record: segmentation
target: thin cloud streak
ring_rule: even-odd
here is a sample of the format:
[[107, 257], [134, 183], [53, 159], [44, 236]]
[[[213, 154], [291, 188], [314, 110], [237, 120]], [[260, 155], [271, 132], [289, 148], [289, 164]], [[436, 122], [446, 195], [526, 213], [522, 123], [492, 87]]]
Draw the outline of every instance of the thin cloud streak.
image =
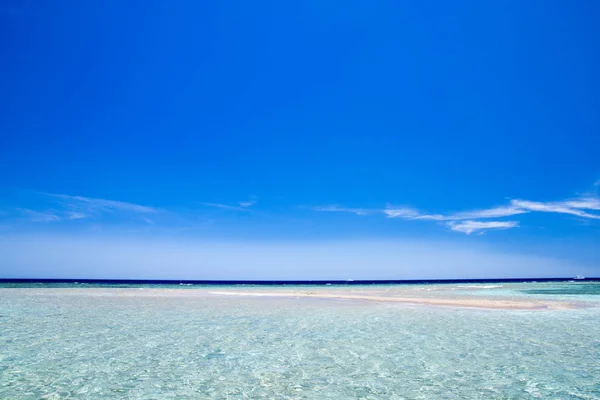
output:
[[600, 215], [592, 214], [580, 210], [583, 209], [591, 209], [588, 207], [593, 205], [586, 202], [578, 201], [569, 201], [550, 203], [535, 202], [531, 201], [517, 200], [512, 200], [511, 203], [516, 207], [531, 211], [557, 213], [568, 214], [591, 219], [600, 219]]
[[574, 200], [563, 202], [567, 207], [574, 208], [593, 210], [600, 210], [600, 199], [591, 197], [584, 197], [586, 198], [581, 198]]
[[525, 209], [517, 207], [511, 206], [502, 206], [494, 208], [461, 213], [458, 213], [450, 216], [450, 220], [473, 219], [499, 218], [504, 217], [511, 216], [528, 213], [529, 211]]
[[36, 192], [47, 198], [55, 200], [50, 204], [44, 203], [36, 209], [24, 208], [16, 209], [26, 216], [29, 221], [45, 223], [72, 220], [80, 220], [98, 217], [104, 214], [122, 214], [126, 215], [139, 214], [146, 215], [159, 213], [161, 210], [152, 207], [119, 201], [67, 195], [63, 194], [44, 193]]
[[247, 212], [250, 211], [247, 207], [241, 206], [234, 206], [225, 204], [215, 203], [201, 202], [200, 205], [217, 208], [228, 210], [239, 211]]
[[[410, 220], [423, 220], [443, 222], [454, 231], [461, 232], [468, 234], [477, 231], [482, 231], [488, 229], [506, 229], [518, 227], [518, 223], [514, 221], [505, 222], [501, 221], [483, 222], [476, 220], [508, 217], [536, 212], [566, 214], [588, 219], [600, 219], [600, 215], [589, 211], [600, 211], [600, 198], [592, 194], [586, 194], [580, 197], [556, 202], [540, 202], [516, 199], [511, 200], [508, 205], [498, 206], [492, 208], [445, 214], [432, 214], [420, 211], [414, 208], [393, 206], [388, 204], [385, 209], [370, 209], [348, 208], [337, 205], [321, 206], [313, 208], [317, 211], [352, 213], [358, 215], [368, 215], [383, 214], [388, 218]], [[465, 221], [460, 223], [457, 221]]]
[[581, 210], [600, 210], [600, 199], [591, 197], [587, 197], [557, 202], [539, 202], [523, 200], [511, 200], [510, 205], [480, 210], [470, 211], [444, 215], [442, 214], [432, 214], [422, 213], [417, 210], [403, 207], [399, 208], [389, 207], [382, 211], [390, 218], [417, 219], [439, 221], [456, 221], [470, 219], [476, 219], [499, 218], [535, 212], [547, 212], [569, 214], [592, 219], [600, 219], [600, 215], [590, 213]]
[[496, 229], [508, 229], [518, 227], [518, 221], [490, 221], [482, 222], [484, 221], [465, 220], [467, 221], [455, 222], [449, 222], [448, 225], [451, 230], [458, 232], [464, 233], [468, 235], [475, 232], [480, 231], [482, 233], [487, 230]]
[[341, 207], [337, 205], [330, 205], [326, 206], [319, 206], [314, 208], [315, 211], [332, 212], [338, 212], [353, 213], [357, 215], [367, 215], [379, 212], [378, 210], [372, 210], [356, 208], [347, 208]]
[[67, 219], [73, 220], [82, 219], [89, 217], [90, 216], [86, 214], [81, 212], [67, 212], [66, 215]]
[[246, 201], [242, 201], [238, 203], [241, 207], [250, 207], [254, 205], [258, 202], [258, 199], [256, 197], [252, 197], [251, 199]]
[[386, 209], [382, 211], [388, 218], [416, 219], [418, 219], [421, 217], [425, 217], [422, 215], [416, 210], [411, 208], [405, 207], [393, 207], [388, 204]]
[[68, 206], [75, 208], [86, 208], [93, 211], [108, 212], [124, 211], [138, 213], [159, 213], [158, 209], [152, 207], [119, 201], [85, 197], [83, 196], [75, 196], [60, 194], [42, 193], [44, 195], [62, 200]]
[[407, 208], [403, 207], [399, 208], [389, 206], [383, 211], [388, 218], [398, 218], [414, 220], [448, 221], [457, 221], [471, 219], [477, 219], [498, 218], [528, 213], [529, 211], [523, 208], [508, 206], [504, 206], [487, 209], [470, 211], [444, 215], [445, 214], [432, 214], [422, 213], [415, 209]]
[[237, 203], [239, 205], [234, 205], [219, 203], [203, 202], [197, 203], [204, 206], [205, 206], [235, 211], [251, 211], [248, 209], [259, 201], [256, 197], [252, 196], [249, 200], [245, 201], [241, 201]]

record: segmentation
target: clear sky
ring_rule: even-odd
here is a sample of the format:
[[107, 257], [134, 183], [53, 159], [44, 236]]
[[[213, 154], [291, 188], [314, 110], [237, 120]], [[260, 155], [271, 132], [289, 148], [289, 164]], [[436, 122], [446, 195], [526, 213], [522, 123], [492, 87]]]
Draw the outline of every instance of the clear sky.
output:
[[231, 279], [394, 279], [600, 275], [600, 2], [591, 1], [312, 1], [112, 1], [7, 1], [0, 8], [0, 277]]

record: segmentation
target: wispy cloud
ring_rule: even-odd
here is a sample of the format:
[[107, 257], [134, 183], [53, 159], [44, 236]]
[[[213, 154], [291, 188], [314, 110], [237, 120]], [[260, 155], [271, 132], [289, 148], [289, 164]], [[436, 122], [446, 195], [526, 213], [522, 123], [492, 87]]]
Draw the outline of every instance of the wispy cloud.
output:
[[145, 215], [158, 213], [160, 210], [152, 207], [119, 201], [68, 195], [62, 194], [42, 193], [38, 193], [48, 200], [39, 202], [35, 208], [21, 208], [15, 209], [19, 212], [28, 220], [32, 222], [52, 222], [74, 220], [80, 220], [90, 218], [100, 217], [104, 214], [135, 215], [139, 214]]
[[83, 219], [89, 216], [81, 212], [74, 212], [70, 211], [65, 213], [66, 218], [72, 220]]
[[564, 203], [567, 207], [572, 208], [584, 209], [591, 210], [600, 210], [600, 198], [588, 197], [583, 197], [578, 199], [574, 200], [565, 201]]
[[507, 206], [449, 214], [434, 214], [422, 212], [417, 209], [403, 206], [401, 207], [389, 205], [384, 209], [371, 209], [343, 207], [339, 205], [329, 205], [325, 206], [318, 206], [313, 208], [315, 211], [352, 213], [358, 215], [371, 215], [382, 214], [389, 218], [396, 218], [408, 220], [450, 221], [464, 220], [469, 219], [496, 218], [528, 213], [528, 210], [511, 206]]
[[241, 201], [237, 203], [239, 205], [234, 205], [219, 203], [204, 202], [198, 203], [201, 205], [211, 207], [219, 208], [227, 210], [238, 211], [249, 211], [249, 208], [257, 203], [258, 199], [255, 197], [251, 197], [250, 200], [245, 201]]
[[440, 221], [457, 221], [471, 219], [478, 219], [499, 218], [535, 212], [545, 212], [569, 214], [585, 218], [596, 219], [600, 219], [600, 215], [594, 213], [590, 213], [582, 210], [600, 210], [600, 198], [585, 197], [557, 202], [539, 202], [523, 200], [511, 200], [510, 204], [506, 206], [501, 206], [488, 209], [477, 210], [447, 214], [433, 214], [423, 213], [415, 209], [407, 208], [403, 207], [397, 208], [389, 206], [381, 211], [389, 218], [414, 219]]
[[470, 219], [477, 219], [498, 218], [527, 213], [530, 212], [525, 209], [512, 206], [504, 206], [487, 209], [469, 211], [450, 214], [434, 214], [424, 213], [412, 208], [401, 207], [399, 208], [388, 205], [388, 207], [383, 211], [388, 218], [397, 218], [415, 220], [448, 221], [456, 221]]
[[467, 212], [463, 212], [450, 215], [448, 220], [478, 219], [498, 218], [528, 213], [529, 212], [527, 209], [516, 207], [512, 205], [507, 206], [503, 206], [480, 210], [476, 210]]
[[238, 202], [239, 206], [244, 207], [250, 207], [254, 205], [258, 202], [258, 198], [253, 196], [253, 197], [250, 198], [250, 200]]
[[540, 202], [521, 200], [512, 200], [511, 204], [516, 207], [529, 211], [557, 213], [568, 214], [578, 216], [583, 218], [600, 219], [600, 215], [596, 214], [592, 214], [581, 210], [598, 210], [599, 203], [598, 199], [576, 199], [574, 200], [570, 200], [559, 202], [550, 202], [546, 203]]
[[518, 222], [512, 221], [499, 221], [483, 222], [478, 220], [494, 219], [508, 217], [537, 212], [573, 215], [585, 219], [600, 219], [600, 214], [592, 212], [600, 210], [600, 196], [588, 193], [579, 197], [555, 202], [541, 202], [517, 199], [511, 200], [508, 204], [485, 209], [474, 210], [451, 213], [427, 213], [411, 207], [387, 205], [385, 209], [372, 209], [348, 208], [337, 205], [333, 205], [314, 207], [315, 211], [338, 212], [345, 212], [360, 215], [372, 215], [381, 214], [393, 219], [437, 221], [444, 223], [456, 232], [470, 233], [490, 229], [505, 229], [519, 227]]
[[480, 234], [487, 230], [496, 229], [506, 229], [518, 227], [518, 221], [485, 221], [465, 220], [467, 221], [454, 222], [450, 222], [447, 224], [451, 230], [458, 232], [464, 233], [468, 235], [475, 232], [481, 231]]
[[377, 210], [373, 210], [357, 208], [349, 208], [341, 207], [338, 205], [329, 205], [327, 206], [321, 206], [313, 208], [315, 211], [334, 212], [340, 212], [353, 213], [357, 215], [367, 215], [372, 214], [379, 211]]
[[235, 206], [224, 204], [216, 203], [202, 202], [198, 204], [209, 207], [213, 207], [227, 210], [238, 211], [243, 211], [245, 212], [250, 211], [247, 207], [241, 206]]
[[418, 210], [406, 207], [396, 207], [389, 205], [385, 209], [381, 211], [389, 218], [415, 219], [419, 219], [426, 216], [425, 215], [420, 214]]
[[148, 214], [153, 214], [159, 212], [159, 210], [155, 208], [121, 201], [109, 200], [97, 198], [92, 198], [81, 196], [74, 196], [61, 194], [41, 193], [44, 195], [60, 200], [65, 205], [78, 211], [75, 212], [86, 214], [86, 211], [91, 214], [101, 212], [101, 213], [124, 212], [128, 212]]

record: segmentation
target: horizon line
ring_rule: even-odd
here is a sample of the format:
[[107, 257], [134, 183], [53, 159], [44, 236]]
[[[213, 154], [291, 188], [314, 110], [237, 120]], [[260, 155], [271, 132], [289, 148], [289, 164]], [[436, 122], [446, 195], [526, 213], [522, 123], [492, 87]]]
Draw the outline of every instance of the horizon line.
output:
[[320, 279], [314, 280], [185, 280], [163, 279], [87, 279], [65, 278], [0, 278], [0, 284], [5, 283], [61, 283], [84, 284], [173, 284], [200, 285], [315, 285], [350, 285], [373, 284], [409, 284], [446, 283], [450, 284], [455, 283], [497, 283], [504, 282], [509, 283], [530, 282], [534, 281], [539, 282], [596, 281], [600, 281], [600, 277], [585, 277], [581, 278], [575, 277], [532, 277], [528, 278], [475, 278], [453, 279], [390, 279], [368, 280], [363, 279], [355, 280], [351, 279], [343, 280], [336, 279], [332, 280], [324, 280]]

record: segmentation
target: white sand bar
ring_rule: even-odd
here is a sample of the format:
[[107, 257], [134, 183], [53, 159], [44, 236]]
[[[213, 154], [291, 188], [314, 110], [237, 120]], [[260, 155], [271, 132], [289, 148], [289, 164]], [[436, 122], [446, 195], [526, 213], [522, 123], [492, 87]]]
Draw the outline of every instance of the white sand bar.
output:
[[393, 303], [419, 304], [423, 305], [457, 307], [463, 307], [493, 309], [506, 309], [525, 310], [548, 309], [565, 309], [574, 308], [575, 305], [567, 302], [551, 301], [517, 300], [498, 299], [470, 298], [418, 297], [409, 297], [387, 296], [364, 294], [336, 293], [321, 291], [312, 292], [308, 291], [273, 291], [269, 292], [265, 291], [260, 292], [256, 291], [249, 292], [231, 291], [222, 291], [210, 291], [209, 293], [214, 295], [233, 296], [285, 297], [294, 297], [367, 301]]

